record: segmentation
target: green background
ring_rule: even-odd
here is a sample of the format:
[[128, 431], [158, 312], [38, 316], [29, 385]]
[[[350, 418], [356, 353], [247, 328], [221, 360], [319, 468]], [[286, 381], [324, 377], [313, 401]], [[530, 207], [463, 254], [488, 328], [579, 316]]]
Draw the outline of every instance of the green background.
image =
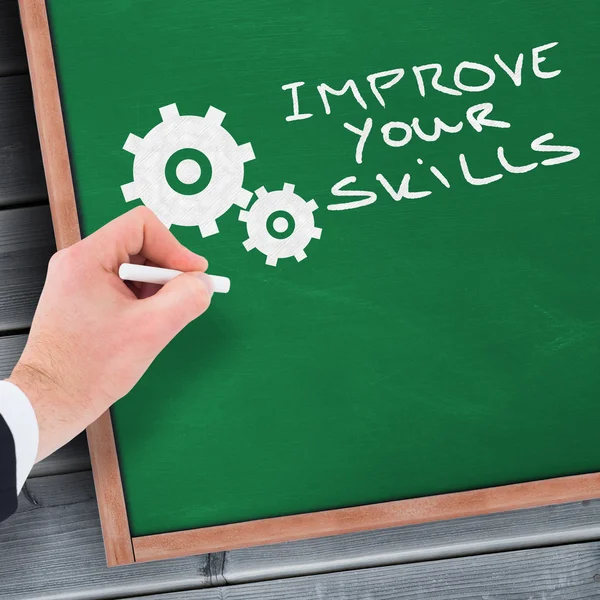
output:
[[[316, 225], [323, 228], [322, 239], [310, 242], [304, 262], [287, 259], [270, 268], [261, 253], [243, 249], [246, 232], [235, 207], [218, 220], [220, 234], [203, 240], [196, 228], [172, 227], [173, 233], [190, 248], [209, 257], [212, 272], [232, 277], [232, 293], [214, 298], [210, 311], [176, 338], [128, 397], [113, 408], [113, 416], [133, 536], [420, 496], [600, 470], [599, 426], [600, 356], [600, 225], [597, 110], [600, 105], [598, 74], [600, 8], [595, 0], [567, 3], [560, 1], [337, 0], [314, 2], [268, 1], [50, 0], [49, 7], [83, 231], [86, 235], [139, 202], [125, 204], [119, 187], [132, 179], [133, 156], [121, 149], [130, 131], [141, 137], [160, 122], [159, 107], [176, 102], [182, 114], [204, 115], [210, 105], [228, 113], [223, 124], [239, 143], [251, 142], [258, 159], [246, 164], [244, 188], [275, 190], [290, 181], [303, 198], [317, 200]], [[432, 144], [415, 138], [403, 149], [385, 146], [379, 129], [387, 122], [420, 119], [428, 132], [435, 116], [455, 125], [470, 105], [492, 101], [495, 117], [511, 122], [511, 128], [475, 131], [469, 126]], [[531, 140], [552, 131], [556, 143], [578, 146], [582, 154], [576, 161], [505, 178], [485, 187], [470, 186], [460, 174], [458, 155], [464, 152], [476, 176], [502, 172], [495, 155], [500, 144], [516, 165], [549, 158], [530, 149]], [[464, 59], [492, 66], [498, 76], [491, 90], [454, 97], [430, 90], [421, 98], [410, 67], [439, 61], [445, 69], [440, 82], [451, 87], [453, 69]], [[379, 199], [369, 207], [340, 212], [327, 211], [333, 183], [354, 174], [359, 189], [375, 190]], [[332, 114], [326, 116], [315, 87], [323, 81], [338, 89], [352, 77], [369, 105], [366, 112], [350, 96], [331, 98]], [[371, 96], [366, 75], [399, 67], [408, 70], [403, 80], [384, 94], [386, 109]], [[374, 178], [380, 172], [397, 188], [408, 171], [415, 189], [432, 189], [430, 197], [394, 202]], [[559, 76], [545, 81], [532, 75], [531, 48], [558, 40], [541, 69], [563, 69]], [[361, 166], [354, 162], [355, 135], [343, 128], [344, 121], [361, 127], [367, 115], [375, 120]], [[307, 82], [300, 90], [301, 110], [315, 114], [311, 119], [287, 123], [291, 95], [280, 87], [295, 81]], [[519, 52], [524, 52], [523, 83], [518, 88], [492, 60], [496, 52], [513, 67]], [[448, 191], [427, 172], [433, 163], [451, 180]]]

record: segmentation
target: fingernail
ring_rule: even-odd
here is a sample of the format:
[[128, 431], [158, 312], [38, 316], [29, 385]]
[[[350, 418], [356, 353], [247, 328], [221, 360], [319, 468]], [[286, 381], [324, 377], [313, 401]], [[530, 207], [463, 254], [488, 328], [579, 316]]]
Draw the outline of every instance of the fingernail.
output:
[[201, 280], [210, 294], [212, 296], [214, 292], [214, 287], [212, 282], [209, 276], [208, 277], [205, 273], [199, 272], [201, 273], [195, 273], [194, 276]]

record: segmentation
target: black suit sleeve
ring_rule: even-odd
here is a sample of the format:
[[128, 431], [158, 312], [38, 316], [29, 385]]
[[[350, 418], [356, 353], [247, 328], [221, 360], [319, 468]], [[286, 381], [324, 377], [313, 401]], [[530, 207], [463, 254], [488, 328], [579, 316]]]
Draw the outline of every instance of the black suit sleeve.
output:
[[17, 505], [16, 478], [16, 461], [14, 440], [11, 431], [0, 414], [0, 522], [16, 511]]

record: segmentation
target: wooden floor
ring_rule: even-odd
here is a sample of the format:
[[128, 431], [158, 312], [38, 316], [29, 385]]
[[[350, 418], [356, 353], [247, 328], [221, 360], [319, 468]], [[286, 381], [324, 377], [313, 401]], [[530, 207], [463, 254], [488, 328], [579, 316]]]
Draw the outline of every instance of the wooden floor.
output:
[[[105, 568], [99, 521], [85, 440], [82, 436], [50, 458], [36, 466], [21, 495], [18, 513], [0, 526], [0, 598], [13, 600], [58, 599], [66, 600], [143, 598], [155, 600], [265, 600], [276, 598], [306, 600], [332, 598], [341, 600], [434, 599], [508, 599], [512, 600], [600, 598], [600, 500], [498, 515], [216, 554], [113, 569]], [[0, 378], [8, 375], [21, 353], [44, 278], [47, 263], [54, 246], [16, 0], [0, 0]]]

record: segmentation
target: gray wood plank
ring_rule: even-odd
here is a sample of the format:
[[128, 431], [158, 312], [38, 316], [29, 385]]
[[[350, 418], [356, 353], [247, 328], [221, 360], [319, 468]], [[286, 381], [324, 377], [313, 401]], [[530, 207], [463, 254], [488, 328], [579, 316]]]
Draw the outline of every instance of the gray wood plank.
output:
[[0, 332], [10, 330], [29, 328], [44, 281], [48, 262], [55, 248], [54, 239], [48, 206], [22, 208], [0, 211], [0, 282]]
[[[222, 573], [223, 579], [231, 583], [238, 583], [347, 569], [395, 564], [517, 549], [522, 548], [600, 539], [600, 500], [538, 509], [394, 529], [242, 550], [227, 553]], [[84, 436], [80, 437], [35, 467], [32, 476], [80, 471], [89, 468], [89, 457]], [[23, 335], [0, 338], [0, 372], [6, 375], [16, 360], [26, 339]]]
[[5, 379], [10, 375], [20, 356], [27, 340], [27, 334], [21, 334], [19, 335], [11, 335], [0, 337], [0, 379]]
[[34, 113], [30, 83], [28, 75], [17, 75], [19, 76], [0, 77], [0, 207], [24, 204], [34, 201], [40, 202], [46, 198], [46, 190], [38, 137]]
[[72, 473], [91, 470], [91, 465], [85, 432], [48, 457], [35, 465], [29, 477], [31, 478]]
[[[27, 482], [26, 488], [20, 497], [18, 512], [0, 525], [0, 597], [15, 600], [79, 600], [123, 597], [209, 586], [210, 578], [207, 556], [194, 557], [108, 569], [106, 566], [91, 473], [80, 473], [32, 479]], [[164, 493], [175, 493], [172, 489]]]
[[24, 44], [19, 15], [17, 0], [0, 0], [0, 76], [9, 75], [26, 72], [27, 66]]
[[173, 594], [148, 596], [144, 600], [405, 600], [461, 600], [587, 600], [600, 598], [600, 543], [589, 543], [561, 547], [513, 552], [397, 566], [368, 569], [280, 580], [198, 591], [187, 591]]
[[600, 500], [498, 514], [398, 528], [239, 550], [226, 553], [223, 576], [228, 583], [240, 583], [285, 577], [438, 559], [594, 540], [600, 540]]

